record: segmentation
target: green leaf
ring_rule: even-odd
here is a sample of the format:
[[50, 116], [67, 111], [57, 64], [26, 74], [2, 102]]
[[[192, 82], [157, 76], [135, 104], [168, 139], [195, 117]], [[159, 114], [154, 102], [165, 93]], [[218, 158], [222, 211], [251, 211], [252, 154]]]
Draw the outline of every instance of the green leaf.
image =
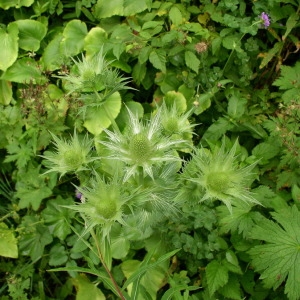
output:
[[85, 37], [84, 42], [84, 49], [86, 52], [86, 56], [92, 57], [94, 55], [98, 53], [99, 53], [99, 51], [107, 41], [107, 35], [106, 31], [102, 28], [98, 27], [93, 27], [88, 33]]
[[123, 10], [124, 0], [113, 0], [109, 1], [103, 0], [98, 0], [96, 5], [95, 6], [95, 10], [94, 14], [95, 18], [99, 19], [106, 18], [116, 15], [118, 15], [122, 16], [123, 14]]
[[235, 275], [231, 274], [227, 283], [227, 284], [218, 290], [225, 298], [226, 299], [234, 299], [238, 300], [242, 299], [240, 286], [238, 278]]
[[273, 48], [268, 51], [267, 53], [263, 54], [263, 59], [259, 67], [259, 69], [261, 69], [265, 67], [274, 57], [276, 55], [279, 53], [280, 53], [281, 49], [283, 48], [284, 42], [276, 42]]
[[78, 54], [83, 50], [85, 38], [87, 34], [87, 27], [85, 23], [79, 20], [71, 20], [73, 21], [68, 22], [63, 32], [63, 39], [62, 39], [60, 47], [61, 47], [61, 51], [64, 55], [68, 57], [70, 56], [74, 56]]
[[44, 219], [45, 224], [50, 225], [54, 236], [59, 238], [61, 240], [65, 240], [66, 237], [72, 232], [70, 228], [69, 224], [74, 216], [75, 215], [75, 211], [63, 206], [73, 205], [74, 201], [70, 198], [65, 199], [59, 196], [55, 199], [52, 199], [47, 202], [47, 207], [43, 210], [42, 215]]
[[21, 255], [26, 255], [31, 257], [32, 261], [35, 261], [41, 258], [44, 252], [45, 245], [51, 244], [53, 240], [52, 236], [49, 231], [48, 227], [42, 224], [40, 220], [36, 217], [32, 216], [25, 216], [22, 221], [21, 226], [26, 229], [22, 234], [19, 241], [19, 247]]
[[149, 60], [153, 66], [157, 69], [161, 70], [164, 73], [166, 73], [166, 53], [164, 50], [160, 49], [154, 49], [150, 52], [149, 59]]
[[195, 72], [198, 73], [199, 67], [200, 66], [200, 62], [196, 55], [192, 52], [190, 51], [186, 51], [185, 54], [185, 62], [187, 66]]
[[[111, 124], [110, 118], [111, 116], [114, 120], [118, 115], [121, 108], [121, 98], [120, 93], [116, 92], [106, 99], [106, 101], [99, 107], [91, 107], [87, 109], [86, 116], [84, 124], [84, 128], [85, 126], [89, 132], [97, 136], [104, 130], [102, 129], [108, 128]], [[110, 117], [107, 115], [107, 111], [110, 115]]]
[[99, 300], [105, 300], [106, 298], [99, 288], [98, 290], [96, 285], [90, 282], [86, 275], [82, 274], [81, 274], [71, 280], [76, 288], [77, 293], [76, 296], [76, 300], [84, 300], [88, 299]]
[[222, 117], [219, 118], [219, 119], [210, 126], [202, 137], [204, 140], [215, 141], [219, 140], [227, 131], [233, 128], [233, 124], [229, 122], [230, 121]]
[[169, 108], [173, 107], [173, 105], [176, 105], [176, 108], [179, 115], [184, 113], [186, 111], [187, 107], [186, 100], [183, 94], [179, 92], [174, 91], [170, 91], [165, 94], [164, 100], [166, 104]]
[[0, 8], [2, 8], [6, 10], [10, 8], [11, 7], [19, 8], [23, 6], [27, 6], [27, 7], [31, 6], [34, 2], [34, 0], [0, 0]]
[[10, 81], [21, 83], [30, 82], [37, 83], [41, 84], [46, 81], [46, 78], [41, 74], [41, 70], [38, 67], [38, 63], [32, 59], [30, 58], [21, 58], [23, 59], [18, 59], [14, 64], [5, 71], [1, 78]]
[[52, 71], [60, 68], [63, 63], [63, 59], [64, 57], [60, 51], [60, 45], [63, 37], [61, 32], [53, 38], [43, 51], [42, 60], [45, 69]]
[[177, 8], [179, 7], [173, 6], [172, 6], [169, 12], [169, 17], [172, 23], [177, 26], [181, 24], [182, 24], [183, 20], [183, 17], [181, 11]]
[[208, 288], [209, 292], [211, 296], [221, 287], [225, 285], [228, 281], [228, 269], [215, 260], [212, 260], [206, 267], [206, 273]]
[[25, 20], [21, 20], [15, 21], [19, 29], [19, 47], [24, 50], [29, 51], [36, 52], [40, 47], [40, 43], [43, 39], [47, 33], [47, 29], [46, 25], [40, 22], [33, 20], [27, 19], [23, 19]]
[[18, 28], [16, 24], [14, 23], [10, 23], [7, 27], [7, 33], [4, 29], [0, 28], [0, 58], [1, 56], [0, 63], [0, 70], [4, 70], [4, 71], [14, 63], [18, 56]]
[[49, 253], [49, 265], [52, 266], [57, 266], [62, 265], [66, 263], [68, 259], [68, 255], [65, 249], [65, 247], [60, 244], [55, 244], [51, 249]]
[[258, 162], [261, 164], [264, 164], [274, 157], [277, 156], [281, 149], [280, 145], [277, 140], [278, 139], [273, 139], [269, 141], [271, 142], [263, 142], [259, 144], [252, 150], [252, 154], [257, 158], [261, 158], [262, 159]]
[[282, 36], [282, 40], [285, 40], [292, 30], [297, 24], [298, 23], [299, 15], [298, 13], [294, 12], [294, 13], [290, 15], [286, 23], [286, 31], [284, 35]]
[[241, 96], [238, 92], [239, 91], [234, 90], [232, 94], [233, 95], [230, 95], [228, 103], [228, 115], [233, 118], [236, 119], [240, 118], [245, 112], [247, 104], [247, 99]]
[[290, 300], [295, 300], [300, 298], [300, 241], [299, 237], [300, 227], [300, 213], [296, 206], [292, 206], [277, 212], [271, 213], [276, 222], [266, 219], [254, 228], [251, 235], [252, 238], [264, 241], [264, 244], [256, 246], [248, 252], [252, 258], [252, 263], [256, 270], [261, 273], [260, 277], [268, 288], [272, 287], [275, 289], [285, 282], [285, 292]]
[[5, 223], [1, 222], [0, 225], [0, 256], [2, 256], [12, 258], [18, 258], [18, 253], [17, 240], [14, 235], [14, 231], [8, 228], [8, 227]]
[[1, 80], [0, 78], [0, 104], [4, 105], [8, 105], [11, 102], [12, 98], [12, 86], [10, 82], [6, 80]]

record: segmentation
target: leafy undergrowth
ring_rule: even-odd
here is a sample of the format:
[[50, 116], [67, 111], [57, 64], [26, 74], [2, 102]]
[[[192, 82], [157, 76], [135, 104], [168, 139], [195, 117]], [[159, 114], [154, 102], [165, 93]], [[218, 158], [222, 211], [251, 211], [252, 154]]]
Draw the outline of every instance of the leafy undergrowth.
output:
[[255, 299], [300, 299], [299, 227], [300, 176], [299, 172], [300, 118], [299, 7], [298, 1], [210, 1], [174, 0], [163, 1], [135, 0], [88, 0], [69, 3], [65, 1], [8, 1], [0, 0], [0, 228], [0, 299], [164, 299]]

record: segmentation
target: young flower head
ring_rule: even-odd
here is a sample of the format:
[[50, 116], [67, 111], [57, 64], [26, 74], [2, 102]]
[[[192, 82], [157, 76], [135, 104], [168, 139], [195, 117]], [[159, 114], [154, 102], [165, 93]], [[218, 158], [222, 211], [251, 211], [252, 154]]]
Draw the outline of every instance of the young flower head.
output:
[[154, 116], [153, 114], [150, 120], [145, 123], [139, 120], [138, 116], [133, 114], [128, 108], [129, 121], [129, 125], [127, 129], [124, 133], [105, 130], [108, 136], [109, 141], [100, 141], [100, 143], [106, 146], [110, 150], [111, 154], [109, 158], [123, 161], [126, 165], [126, 170], [124, 178], [124, 182], [141, 170], [143, 174], [143, 176], [148, 175], [153, 179], [153, 167], [167, 161], [176, 161], [180, 160], [173, 148], [175, 146], [185, 141], [177, 139], [172, 140], [162, 135], [161, 129], [161, 108], [159, 108]]
[[[189, 110], [188, 112], [184, 113], [179, 113], [175, 103], [173, 104], [171, 108], [168, 108], [166, 104], [163, 102], [161, 109], [162, 110], [161, 115], [161, 119], [162, 131], [163, 135], [172, 139], [180, 139], [184, 140], [188, 142], [188, 140], [192, 146], [192, 141], [193, 129], [197, 124], [190, 124], [189, 120], [188, 120], [191, 115], [193, 110]], [[179, 145], [181, 151], [183, 146], [187, 145]]]
[[87, 164], [97, 159], [91, 157], [91, 152], [93, 141], [86, 136], [82, 139], [78, 138], [76, 131], [74, 131], [74, 135], [68, 141], [60, 138], [51, 133], [54, 141], [53, 143], [56, 149], [56, 152], [47, 152], [42, 156], [46, 161], [49, 170], [44, 173], [56, 172], [60, 173], [60, 177], [69, 172], [78, 172], [82, 170], [86, 170]]
[[225, 151], [224, 141], [219, 150], [212, 153], [205, 151], [205, 149], [197, 149], [187, 167], [189, 176], [192, 174], [190, 178], [183, 173], [183, 176], [189, 181], [194, 182], [201, 191], [202, 189], [202, 197], [199, 201], [204, 201], [208, 199], [213, 200], [220, 200], [226, 205], [230, 212], [232, 212], [232, 206], [235, 202], [240, 200], [246, 202], [260, 204], [252, 195], [247, 186], [250, 178], [253, 174], [251, 172], [255, 165], [255, 164], [245, 167], [240, 168], [237, 164], [235, 155], [237, 146], [237, 140], [229, 152]]
[[270, 23], [270, 19], [269, 15], [264, 12], [262, 12], [260, 16], [261, 21], [265, 28], [268, 28], [269, 27], [271, 22]]

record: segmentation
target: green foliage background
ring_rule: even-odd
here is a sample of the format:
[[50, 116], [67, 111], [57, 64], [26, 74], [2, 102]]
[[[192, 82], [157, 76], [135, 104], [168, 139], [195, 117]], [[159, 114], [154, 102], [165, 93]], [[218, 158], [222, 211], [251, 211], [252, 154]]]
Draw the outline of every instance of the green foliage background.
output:
[[[104, 129], [114, 127], [114, 121], [122, 130], [127, 125], [126, 106], [141, 117], [146, 116], [164, 101], [171, 106], [175, 102], [183, 114], [192, 108], [190, 119], [195, 135], [186, 137], [196, 148], [218, 149], [224, 136], [226, 149], [230, 149], [238, 137], [238, 162], [243, 167], [256, 162], [251, 188], [255, 198], [261, 205], [239, 203], [233, 206], [231, 215], [220, 201], [182, 204], [180, 218], [162, 218], [151, 233], [125, 230], [115, 225], [111, 233], [112, 244], [102, 244], [103, 260], [111, 265], [111, 273], [127, 299], [300, 299], [300, 230], [299, 226], [300, 212], [299, 136], [300, 106], [299, 18], [300, 2], [296, 0], [239, 1], [235, 0], [206, 1], [178, 0], [159, 1], [145, 0], [88, 0], [84, 1], [34, 0], [9, 1], [0, 0], [0, 273], [0, 299], [118, 299], [115, 287], [97, 256], [91, 233], [85, 232], [84, 223], [77, 212], [66, 207], [76, 203], [75, 187], [88, 181], [90, 175], [68, 174], [60, 178], [58, 172], [47, 173], [47, 166], [42, 156], [53, 150], [52, 135], [68, 139], [76, 129], [82, 137], [87, 133], [94, 142], [93, 150], [100, 156], [104, 155], [95, 141], [103, 139]], [[79, 73], [77, 64], [85, 57], [90, 59], [102, 50], [109, 65], [117, 71], [106, 77], [106, 87], [97, 87], [105, 104], [95, 107], [91, 87], [76, 81]], [[179, 188], [187, 199], [197, 197], [198, 190], [191, 184]], [[265, 29], [260, 18], [262, 11], [270, 15], [271, 25]], [[180, 148], [180, 155], [187, 160], [192, 156], [189, 150]], [[94, 166], [109, 174], [111, 164]], [[65, 80], [68, 75], [74, 76], [72, 83]], [[175, 184], [170, 177], [169, 185]]]

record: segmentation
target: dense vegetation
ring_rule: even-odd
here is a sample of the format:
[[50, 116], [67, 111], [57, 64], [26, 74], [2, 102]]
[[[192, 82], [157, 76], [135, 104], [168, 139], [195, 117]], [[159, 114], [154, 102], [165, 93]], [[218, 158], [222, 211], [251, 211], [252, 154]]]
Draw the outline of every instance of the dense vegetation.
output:
[[300, 300], [300, 157], [300, 122], [299, 0], [238, 1], [234, 0], [199, 1], [193, 0], [89, 0], [75, 1], [53, 0], [0, 0], [0, 292], [0, 299], [138, 299], [204, 299]]

